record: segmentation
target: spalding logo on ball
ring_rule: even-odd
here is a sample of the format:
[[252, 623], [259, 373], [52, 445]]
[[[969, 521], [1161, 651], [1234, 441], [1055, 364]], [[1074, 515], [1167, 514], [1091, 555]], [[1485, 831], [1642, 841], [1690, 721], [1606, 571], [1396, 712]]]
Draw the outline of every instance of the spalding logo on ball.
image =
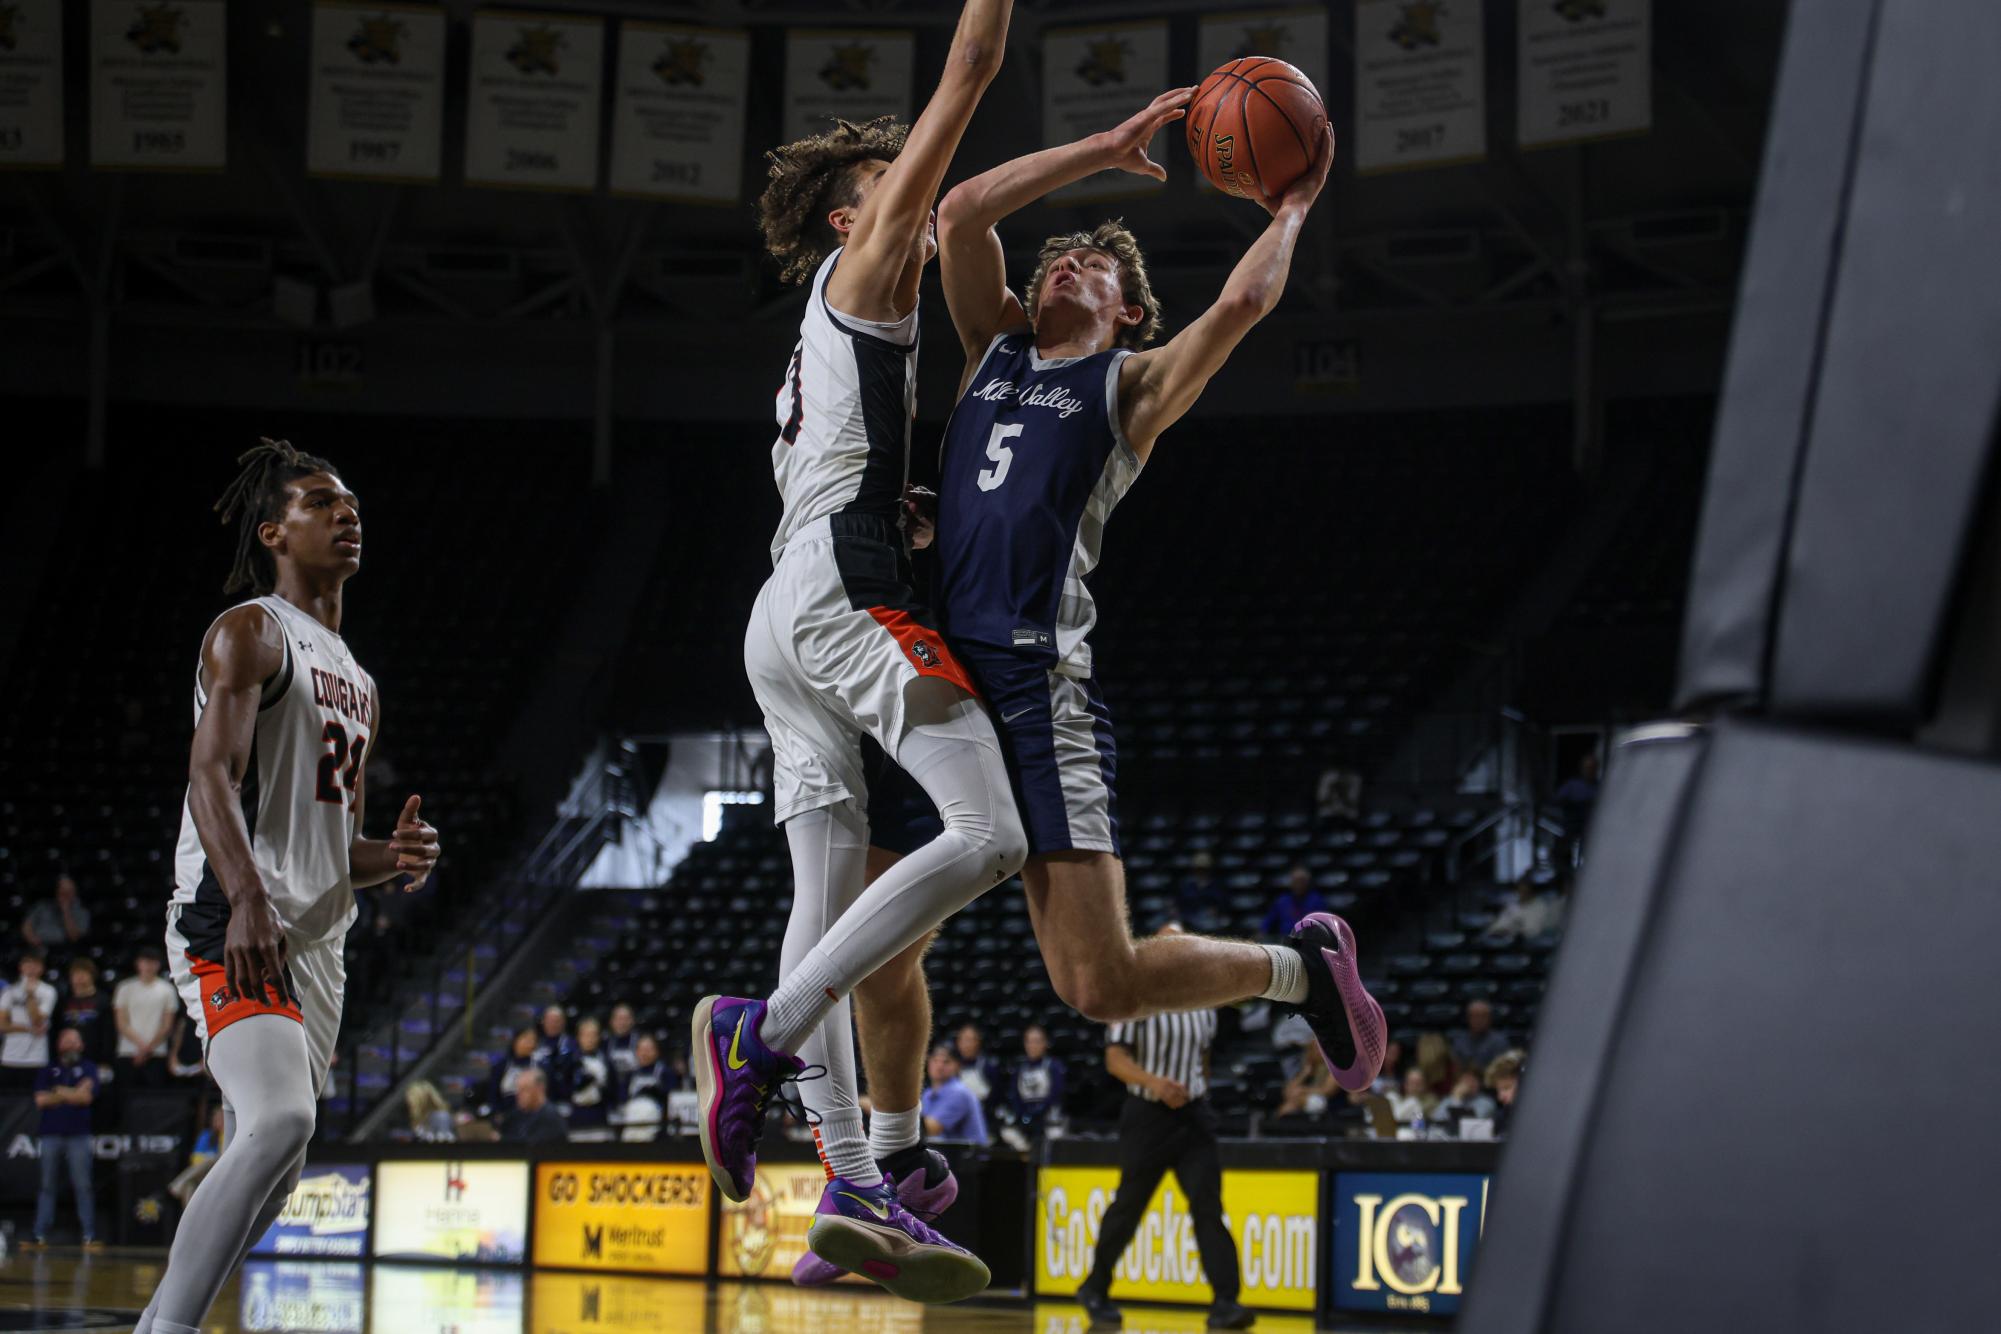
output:
[[1313, 164], [1327, 118], [1324, 103], [1311, 81], [1295, 66], [1275, 58], [1252, 56], [1229, 61], [1202, 81], [1189, 107], [1185, 123], [1188, 148], [1203, 174], [1222, 191], [1241, 198], [1275, 200]]

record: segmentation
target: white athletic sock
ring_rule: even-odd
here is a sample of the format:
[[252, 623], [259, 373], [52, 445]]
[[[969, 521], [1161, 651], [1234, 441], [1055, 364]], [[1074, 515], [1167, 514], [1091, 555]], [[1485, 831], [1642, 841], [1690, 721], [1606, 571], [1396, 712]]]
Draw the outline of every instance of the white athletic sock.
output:
[[1305, 1002], [1309, 995], [1308, 981], [1300, 954], [1289, 946], [1263, 944], [1271, 962], [1271, 976], [1269, 986], [1260, 993], [1262, 997], [1283, 1003], [1297, 1005]]
[[1018, 871], [1026, 856], [1026, 842], [993, 726], [979, 702], [948, 688], [943, 696], [922, 690], [922, 682], [908, 691], [910, 722], [892, 758], [928, 793], [945, 827], [938, 837], [897, 863], [860, 894], [771, 996], [760, 1036], [769, 1045], [792, 1052], [805, 1033], [860, 982], [973, 899]]
[[919, 1144], [921, 1136], [921, 1115], [918, 1106], [904, 1111], [889, 1112], [878, 1109], [869, 1123], [869, 1146], [876, 1160], [885, 1160], [902, 1150]]
[[878, 1185], [883, 1181], [872, 1154], [870, 1142], [863, 1131], [862, 1117], [858, 1107], [823, 1113], [816, 1134], [820, 1156], [832, 1174], [864, 1187]]

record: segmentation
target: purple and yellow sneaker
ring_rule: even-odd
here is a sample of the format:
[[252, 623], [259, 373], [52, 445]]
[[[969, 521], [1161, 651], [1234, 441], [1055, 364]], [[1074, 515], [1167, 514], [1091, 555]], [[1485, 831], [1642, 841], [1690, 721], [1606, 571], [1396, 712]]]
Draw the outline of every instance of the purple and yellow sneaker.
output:
[[911, 1215], [903, 1205], [890, 1179], [868, 1188], [836, 1176], [826, 1187], [807, 1236], [811, 1251], [837, 1268], [865, 1276], [895, 1295], [913, 1301], [930, 1304], [956, 1302], [983, 1292], [990, 1282], [990, 1271], [981, 1260]]
[[709, 995], [697, 1005], [691, 1023], [691, 1059], [697, 1083], [699, 1136], [704, 1155], [718, 1189], [731, 1202], [747, 1200], [755, 1180], [757, 1147], [763, 1131], [767, 1105], [781, 1084], [798, 1078], [805, 1068], [799, 1058], [766, 1046], [757, 1035], [767, 1008], [764, 1001]]
[[1295, 1009], [1308, 1021], [1339, 1087], [1352, 1092], [1368, 1090], [1380, 1072], [1386, 1048], [1386, 1025], [1382, 1009], [1366, 990], [1359, 975], [1352, 929], [1339, 915], [1316, 912], [1299, 921], [1288, 943], [1301, 954], [1308, 977], [1308, 999]]
[[[909, 1154], [915, 1169], [897, 1180], [895, 1193], [902, 1206], [921, 1221], [935, 1219], [956, 1200], [958, 1184], [949, 1162], [941, 1152], [921, 1145], [899, 1153], [883, 1163], [900, 1162]], [[792, 1282], [797, 1286], [816, 1287], [832, 1283], [848, 1272], [808, 1250], [795, 1264], [791, 1274]], [[889, 1168], [884, 1166], [886, 1179], [891, 1175]]]

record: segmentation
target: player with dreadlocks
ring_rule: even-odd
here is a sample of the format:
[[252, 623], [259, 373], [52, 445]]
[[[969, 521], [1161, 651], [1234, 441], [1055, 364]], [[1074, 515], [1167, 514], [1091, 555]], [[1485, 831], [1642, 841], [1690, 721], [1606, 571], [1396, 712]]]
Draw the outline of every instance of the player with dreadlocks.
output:
[[163, 1279], [134, 1334], [194, 1334], [224, 1282], [287, 1202], [299, 1176], [340, 1023], [344, 979], [343, 941], [355, 913], [355, 890], [406, 875], [409, 890], [422, 886], [440, 854], [437, 833], [419, 817], [420, 798], [408, 797], [389, 840], [362, 838], [365, 758], [382, 725], [376, 687], [340, 636], [344, 586], [360, 567], [362, 531], [356, 499], [329, 462], [268, 438], [241, 456], [242, 471], [215, 507], [238, 531], [236, 558], [223, 591], [256, 594], [217, 618], [204, 636], [194, 691], [195, 730], [166, 936], [169, 966], [224, 1098], [225, 1149], [188, 1204]]
[[[701, 1142], [718, 1189], [731, 1201], [750, 1196], [766, 1107], [781, 1084], [822, 1066], [827, 1076], [799, 1090], [818, 1127], [829, 1178], [807, 1240], [815, 1254], [915, 1301], [955, 1301], [987, 1286], [987, 1266], [913, 1216], [934, 1204], [943, 1169], [917, 1146], [917, 1062], [871, 1087], [890, 1103], [877, 1114], [908, 1129], [894, 1144], [863, 1135], [848, 997], [862, 981], [1020, 866], [1025, 848], [994, 726], [911, 585], [907, 474], [915, 395], [919, 278], [936, 251], [931, 207], [976, 105], [998, 71], [1011, 11], [1009, 0], [966, 0], [937, 89], [913, 125], [845, 124], [775, 151], [758, 215], [767, 250], [787, 281], [810, 285], [797, 343], [777, 393], [772, 462], [784, 512], [772, 545], [773, 571], [752, 608], [744, 663], [772, 739], [776, 819], [786, 833], [796, 880], [776, 990], [766, 998], [703, 997], [691, 1019]], [[862, 737], [867, 736], [931, 797], [942, 829], [865, 885], [869, 842]], [[884, 1170], [880, 1159], [909, 1150], [912, 1168]]]

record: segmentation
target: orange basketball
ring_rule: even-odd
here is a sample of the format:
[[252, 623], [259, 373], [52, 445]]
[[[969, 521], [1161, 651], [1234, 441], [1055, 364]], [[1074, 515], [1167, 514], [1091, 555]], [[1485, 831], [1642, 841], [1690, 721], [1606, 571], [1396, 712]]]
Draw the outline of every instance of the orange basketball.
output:
[[1311, 81], [1296, 67], [1274, 58], [1252, 56], [1235, 59], [1221, 66], [1201, 83], [1185, 118], [1187, 145], [1202, 173], [1221, 190], [1242, 198], [1276, 198], [1313, 164], [1318, 139], [1327, 120], [1324, 103]]

